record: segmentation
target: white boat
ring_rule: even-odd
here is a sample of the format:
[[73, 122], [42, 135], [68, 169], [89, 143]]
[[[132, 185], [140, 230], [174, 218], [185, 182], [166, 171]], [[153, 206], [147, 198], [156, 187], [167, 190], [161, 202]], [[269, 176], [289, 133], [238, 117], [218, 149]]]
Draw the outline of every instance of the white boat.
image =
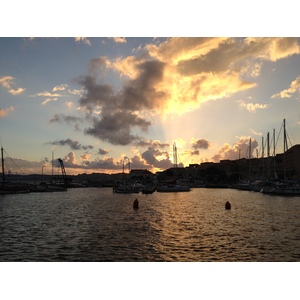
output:
[[267, 194], [280, 195], [293, 195], [297, 196], [300, 195], [300, 185], [298, 184], [278, 183], [280, 184], [275, 185], [268, 191], [262, 191]]
[[141, 187], [132, 186], [132, 185], [123, 184], [119, 184], [118, 186], [113, 188], [113, 193], [124, 194], [139, 193], [141, 191]]

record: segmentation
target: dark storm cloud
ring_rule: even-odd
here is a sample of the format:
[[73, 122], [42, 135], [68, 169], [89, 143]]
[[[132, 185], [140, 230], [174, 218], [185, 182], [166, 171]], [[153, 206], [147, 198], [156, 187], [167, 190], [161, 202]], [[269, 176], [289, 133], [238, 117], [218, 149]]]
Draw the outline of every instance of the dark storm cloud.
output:
[[163, 79], [163, 73], [165, 65], [161, 62], [156, 60], [152, 60], [141, 63], [137, 68], [139, 71], [139, 75], [136, 79], [129, 81], [127, 85], [123, 89], [120, 95], [120, 99], [122, 99], [123, 107], [130, 110], [153, 109], [162, 106], [161, 102], [164, 98], [165, 94], [158, 92], [153, 87]]
[[101, 140], [109, 142], [115, 145], [127, 145], [140, 138], [139, 136], [132, 133], [134, 127], [146, 132], [151, 123], [142, 116], [142, 111], [146, 109], [153, 109], [159, 107], [162, 103], [163, 94], [157, 92], [154, 88], [156, 83], [162, 80], [163, 74], [164, 64], [155, 60], [142, 63], [136, 68], [139, 70], [139, 76], [133, 80], [129, 80], [119, 92], [115, 93], [110, 85], [98, 83], [95, 76], [80, 77], [79, 82], [83, 87], [84, 93], [80, 100], [80, 104], [89, 114], [96, 110], [100, 111], [99, 117], [92, 118], [92, 126], [86, 129], [85, 133], [96, 137]]
[[82, 119], [78, 117], [68, 115], [60, 114], [54, 114], [49, 121], [51, 123], [60, 123], [65, 122], [69, 124], [74, 124], [76, 130], [79, 130], [79, 123], [82, 123]]
[[87, 150], [95, 148], [91, 145], [87, 145], [87, 146], [82, 145], [77, 141], [75, 141], [71, 139], [65, 139], [67, 140], [62, 140], [51, 142], [49, 142], [49, 144], [54, 145], [59, 145], [63, 146], [68, 145], [73, 150]]
[[84, 93], [79, 102], [81, 106], [88, 110], [89, 110], [91, 113], [96, 106], [103, 107], [107, 109], [111, 106], [113, 109], [117, 105], [113, 90], [111, 86], [107, 84], [100, 84], [96, 82], [96, 77], [92, 76], [86, 76], [84, 77], [80, 77], [78, 81], [84, 88]]
[[[165, 169], [172, 167], [172, 163], [170, 160], [169, 155], [167, 152], [163, 152], [158, 149], [152, 148], [154, 147], [150, 147], [142, 154], [142, 158], [147, 162], [147, 164], [151, 165], [156, 168]], [[159, 157], [160, 157], [163, 156], [166, 158], [159, 160], [156, 158]]]
[[93, 135], [101, 140], [110, 142], [111, 144], [118, 145], [127, 145], [140, 138], [130, 133], [133, 126], [138, 127], [144, 131], [146, 131], [148, 127], [152, 124], [145, 120], [130, 112], [118, 112], [110, 115], [104, 115], [101, 119], [93, 118], [93, 126], [85, 130], [85, 134]]
[[197, 140], [193, 140], [192, 142], [192, 146], [195, 150], [202, 149], [208, 149], [210, 146], [209, 142], [207, 140], [203, 139], [199, 139]]
[[137, 143], [137, 146], [141, 147], [145, 147], [162, 148], [168, 147], [171, 145], [168, 143], [163, 143], [157, 140], [142, 140]]
[[142, 160], [141, 159], [139, 156], [135, 155], [135, 156], [131, 158], [131, 162], [130, 165], [132, 169], [148, 169], [152, 167], [152, 165], [146, 163]]

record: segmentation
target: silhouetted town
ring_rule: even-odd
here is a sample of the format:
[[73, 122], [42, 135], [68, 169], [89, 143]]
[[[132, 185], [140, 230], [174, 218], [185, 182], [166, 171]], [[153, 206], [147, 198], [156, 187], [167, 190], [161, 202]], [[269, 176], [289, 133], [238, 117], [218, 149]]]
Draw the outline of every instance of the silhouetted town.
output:
[[[279, 180], [288, 179], [300, 181], [300, 143], [290, 148], [283, 154], [278, 154], [275, 156], [256, 158], [243, 158], [235, 160], [222, 160], [218, 163], [211, 162], [207, 162], [199, 164], [191, 164], [186, 167], [174, 167], [154, 174], [146, 169], [131, 169], [130, 171], [113, 174], [99, 173], [72, 175], [67, 175], [68, 187], [112, 187], [120, 182], [125, 180], [133, 182], [139, 182], [143, 184], [150, 182], [157, 184], [164, 181], [170, 181], [175, 178], [187, 181], [191, 187], [223, 187], [241, 182], [243, 180], [247, 180], [251, 181], [258, 180], [274, 179]], [[16, 175], [10, 174], [6, 176], [6, 180], [11, 181], [35, 182], [38, 183], [42, 181], [49, 182], [52, 180], [51, 175], [44, 175], [42, 179], [40, 174], [26, 175]], [[56, 181], [63, 180], [57, 177]]]

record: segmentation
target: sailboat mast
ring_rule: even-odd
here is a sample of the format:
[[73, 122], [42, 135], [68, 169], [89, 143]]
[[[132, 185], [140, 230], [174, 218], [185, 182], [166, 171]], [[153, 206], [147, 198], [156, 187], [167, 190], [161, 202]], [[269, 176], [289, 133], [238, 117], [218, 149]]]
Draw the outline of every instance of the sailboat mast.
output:
[[249, 146], [249, 181], [250, 179], [250, 167], [251, 153], [251, 139], [250, 137]]
[[2, 168], [2, 177], [3, 183], [2, 181], [3, 187], [5, 183], [5, 179], [4, 164], [4, 157], [3, 152], [4, 150], [2, 146], [1, 149], [1, 154]]
[[178, 164], [177, 163], [177, 150], [176, 143], [174, 143], [173, 146], [173, 154], [174, 168], [177, 168]]
[[276, 173], [276, 149], [275, 134], [275, 127], [273, 130], [273, 152], [274, 160], [273, 158], [274, 168], [273, 166], [274, 170], [274, 176], [275, 180], [277, 176]]
[[287, 143], [286, 134], [285, 119], [283, 121], [284, 138], [284, 146], [283, 159], [284, 163], [283, 161], [284, 165], [284, 182], [286, 179], [286, 158], [285, 154], [287, 150]]

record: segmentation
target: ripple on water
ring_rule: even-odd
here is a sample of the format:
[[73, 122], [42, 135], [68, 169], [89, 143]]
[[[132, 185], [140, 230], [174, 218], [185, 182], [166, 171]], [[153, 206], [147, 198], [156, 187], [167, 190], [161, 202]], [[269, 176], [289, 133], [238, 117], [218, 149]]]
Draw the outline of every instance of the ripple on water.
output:
[[[125, 195], [113, 194], [111, 188], [98, 189], [71, 189], [65, 193], [29, 194], [0, 196], [0, 235], [1, 241], [0, 256], [2, 261], [299, 261], [300, 222], [298, 216], [300, 205], [300, 198], [271, 197], [263, 194], [225, 189], [194, 189], [188, 193], [155, 193], [151, 195]], [[133, 210], [132, 202], [137, 197], [140, 202], [140, 210]], [[224, 209], [224, 204], [228, 199], [233, 207], [229, 212]]]

